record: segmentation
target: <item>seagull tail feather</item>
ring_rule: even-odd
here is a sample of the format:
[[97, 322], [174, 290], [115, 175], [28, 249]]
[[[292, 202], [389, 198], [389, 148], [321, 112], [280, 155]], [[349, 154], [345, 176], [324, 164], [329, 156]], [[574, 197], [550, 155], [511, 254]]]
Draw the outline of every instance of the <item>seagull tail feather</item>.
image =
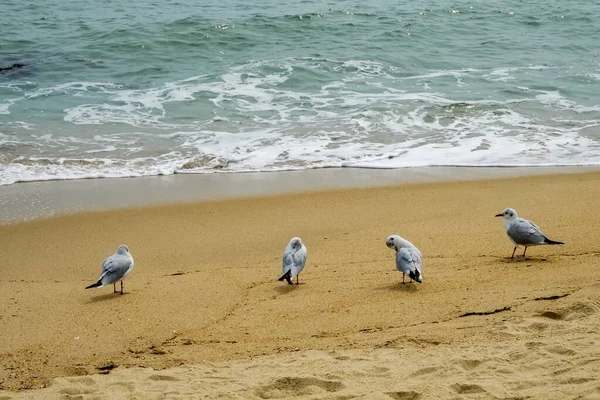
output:
[[97, 282], [90, 285], [85, 288], [86, 289], [98, 287], [100, 287], [104, 285], [100, 282], [102, 281], [101, 280], [97, 281]]
[[278, 277], [278, 281], [282, 281], [286, 280], [290, 285], [292, 284], [291, 273], [292, 275], [291, 269], [287, 271], [286, 272], [286, 273], [279, 278]]

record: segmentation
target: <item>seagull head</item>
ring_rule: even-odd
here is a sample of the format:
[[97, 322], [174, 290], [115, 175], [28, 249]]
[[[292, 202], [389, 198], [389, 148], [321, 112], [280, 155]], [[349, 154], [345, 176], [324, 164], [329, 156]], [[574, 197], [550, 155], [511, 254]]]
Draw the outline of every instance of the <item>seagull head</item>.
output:
[[296, 250], [297, 250], [301, 249], [303, 244], [301, 239], [297, 237], [295, 237], [291, 239], [288, 246]]
[[397, 251], [401, 248], [403, 243], [402, 244], [403, 240], [399, 235], [390, 235], [386, 240], [386, 246]]
[[497, 217], [504, 217], [505, 220], [510, 220], [515, 219], [517, 218], [517, 214], [515, 210], [511, 208], [507, 208], [501, 213], [494, 216]]
[[129, 252], [128, 246], [126, 245], [120, 245], [117, 251], [117, 254], [124, 255], [128, 254]]

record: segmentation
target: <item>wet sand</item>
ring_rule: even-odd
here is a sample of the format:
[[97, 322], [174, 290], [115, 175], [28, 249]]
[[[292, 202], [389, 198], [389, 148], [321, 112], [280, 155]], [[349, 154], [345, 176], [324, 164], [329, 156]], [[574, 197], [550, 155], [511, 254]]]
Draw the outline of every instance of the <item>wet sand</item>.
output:
[[[303, 398], [600, 398], [600, 212], [600, 172], [457, 182], [428, 183], [326, 191], [82, 213], [0, 226], [0, 246], [3, 250], [0, 305], [0, 398]], [[512, 247], [496, 214], [509, 206], [538, 224], [551, 239], [564, 241], [567, 245], [530, 248], [526, 258], [509, 259]], [[99, 274], [101, 261], [123, 243], [128, 244], [137, 264], [125, 283], [126, 295], [114, 295], [111, 288], [84, 290]], [[385, 247], [385, 238], [395, 232], [417, 244], [424, 254], [424, 284], [401, 284], [401, 274], [394, 269], [393, 252]], [[301, 236], [308, 249], [308, 263], [297, 287], [277, 282], [282, 251], [291, 236]], [[51, 385], [43, 390], [18, 391]]]
[[600, 172], [600, 167], [595, 166], [579, 167], [559, 166], [552, 167], [434, 167], [390, 169], [338, 168], [291, 171], [244, 173], [187, 174], [130, 178], [114, 178], [28, 182], [0, 187], [0, 224], [10, 223], [77, 212], [119, 209], [134, 207], [253, 197], [323, 190], [373, 187], [417, 183], [490, 179], [494, 178], [589, 172]]

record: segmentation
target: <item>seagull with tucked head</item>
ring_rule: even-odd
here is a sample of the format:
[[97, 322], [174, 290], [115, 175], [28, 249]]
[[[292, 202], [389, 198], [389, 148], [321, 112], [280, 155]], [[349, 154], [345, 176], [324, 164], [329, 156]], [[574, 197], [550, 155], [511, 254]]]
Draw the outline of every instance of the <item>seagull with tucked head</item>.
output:
[[298, 276], [305, 266], [307, 258], [307, 250], [300, 238], [294, 236], [290, 241], [286, 247], [283, 256], [283, 261], [282, 265], [283, 269], [283, 275], [277, 280], [280, 281], [286, 280], [292, 286], [294, 277], [296, 278], [296, 284], [299, 285], [299, 280]]
[[134, 265], [134, 261], [126, 245], [120, 245], [116, 253], [103, 261], [101, 274], [97, 282], [86, 287], [86, 289], [93, 288], [102, 287], [106, 285], [113, 284], [113, 293], [117, 293], [116, 286], [117, 281], [121, 281], [121, 289], [120, 294], [123, 294], [123, 280], [132, 270]]
[[391, 235], [386, 240], [386, 245], [390, 248], [396, 250], [396, 266], [397, 270], [403, 273], [402, 279], [402, 283], [405, 284], [405, 275], [408, 275], [412, 282], [413, 280], [422, 283], [422, 253], [410, 242], [397, 235]]
[[504, 217], [504, 224], [508, 237], [515, 245], [511, 258], [514, 258], [514, 255], [518, 246], [524, 246], [523, 258], [525, 254], [528, 247], [542, 245], [563, 245], [563, 242], [552, 240], [542, 233], [541, 229], [534, 223], [528, 220], [521, 218], [519, 218], [515, 210], [511, 208], [506, 208], [503, 212], [495, 215], [497, 217]]

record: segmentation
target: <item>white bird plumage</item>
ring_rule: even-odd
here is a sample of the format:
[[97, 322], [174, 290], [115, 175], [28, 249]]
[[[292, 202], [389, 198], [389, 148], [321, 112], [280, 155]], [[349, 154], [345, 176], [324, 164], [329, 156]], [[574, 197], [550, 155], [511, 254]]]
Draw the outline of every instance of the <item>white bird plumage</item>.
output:
[[117, 294], [116, 286], [116, 282], [121, 281], [121, 289], [120, 293], [123, 294], [123, 280], [132, 270], [134, 265], [134, 261], [126, 245], [120, 245], [116, 253], [113, 255], [105, 259], [102, 265], [101, 275], [96, 283], [89, 285], [86, 289], [90, 288], [101, 287], [113, 283], [113, 292]]
[[504, 217], [504, 224], [508, 237], [515, 245], [511, 258], [514, 258], [514, 255], [518, 246], [524, 246], [524, 251], [523, 256], [524, 258], [528, 247], [540, 245], [549, 245], [564, 244], [563, 242], [555, 241], [548, 238], [535, 223], [525, 219], [519, 218], [515, 210], [511, 208], [506, 208], [503, 212], [495, 215], [497, 217]]
[[422, 253], [410, 242], [397, 235], [391, 235], [386, 240], [386, 245], [396, 251], [396, 266], [397, 270], [403, 273], [403, 278], [402, 283], [405, 283], [405, 275], [408, 275], [410, 279], [422, 283]]
[[299, 280], [298, 276], [305, 266], [307, 258], [307, 250], [300, 238], [294, 237], [289, 242], [285, 249], [282, 262], [283, 274], [278, 280], [281, 281], [286, 280], [290, 285], [293, 284], [292, 280], [296, 277], [296, 284], [299, 284]]

